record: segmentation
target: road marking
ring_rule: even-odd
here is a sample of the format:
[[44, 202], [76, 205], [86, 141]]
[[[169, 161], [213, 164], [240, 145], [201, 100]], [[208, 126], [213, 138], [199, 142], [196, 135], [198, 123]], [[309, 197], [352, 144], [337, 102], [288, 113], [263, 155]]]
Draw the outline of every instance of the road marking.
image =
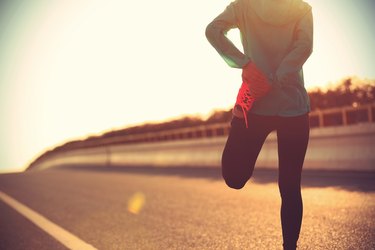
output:
[[6, 194], [0, 191], [0, 200], [4, 201], [4, 202], [24, 216], [35, 224], [58, 241], [68, 248], [74, 250], [97, 250], [96, 248], [80, 239], [66, 230], [52, 222], [38, 213], [32, 210]]

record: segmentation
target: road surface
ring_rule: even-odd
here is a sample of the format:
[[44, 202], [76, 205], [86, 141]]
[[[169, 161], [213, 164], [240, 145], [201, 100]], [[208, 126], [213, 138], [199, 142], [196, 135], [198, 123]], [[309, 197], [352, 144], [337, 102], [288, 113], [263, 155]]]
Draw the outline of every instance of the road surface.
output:
[[[66, 167], [52, 169], [0, 175], [0, 192], [24, 205], [96, 249], [268, 249], [282, 249], [281, 229], [279, 215], [280, 199], [274, 171], [258, 170], [252, 180], [241, 190], [234, 190], [227, 188], [222, 180], [218, 169], [178, 169]], [[298, 249], [375, 249], [375, 173], [341, 172], [320, 172], [305, 171], [303, 178], [304, 217]], [[68, 249], [45, 229], [37, 226], [0, 198], [0, 249]]]

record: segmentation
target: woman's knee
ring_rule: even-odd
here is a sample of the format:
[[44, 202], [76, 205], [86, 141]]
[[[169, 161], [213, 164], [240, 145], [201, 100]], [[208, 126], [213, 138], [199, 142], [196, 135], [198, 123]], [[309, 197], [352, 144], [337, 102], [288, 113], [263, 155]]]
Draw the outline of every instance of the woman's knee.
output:
[[240, 174], [236, 175], [228, 174], [223, 173], [223, 178], [228, 187], [235, 189], [242, 189], [250, 178], [251, 176], [252, 175]]
[[245, 181], [241, 180], [241, 181], [230, 179], [224, 179], [228, 187], [235, 189], [239, 189], [238, 190], [243, 188], [247, 181]]
[[300, 183], [289, 184], [281, 183], [279, 181], [279, 189], [281, 197], [284, 200], [292, 199], [293, 200], [297, 198], [301, 197], [301, 188]]

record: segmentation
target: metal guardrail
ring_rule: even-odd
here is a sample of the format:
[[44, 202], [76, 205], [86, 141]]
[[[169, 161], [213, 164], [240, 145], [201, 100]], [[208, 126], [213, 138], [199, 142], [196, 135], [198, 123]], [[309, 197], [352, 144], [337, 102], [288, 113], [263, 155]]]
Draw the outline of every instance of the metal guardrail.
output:
[[[123, 144], [134, 143], [154, 142], [178, 140], [202, 138], [209, 138], [219, 136], [224, 136], [228, 135], [230, 128], [230, 124], [227, 122], [223, 123], [207, 125], [203, 125], [186, 128], [173, 129], [156, 132], [152, 132], [130, 135], [119, 136], [111, 138], [102, 138], [98, 140], [88, 141], [84, 142], [84, 147], [93, 147], [101, 145]], [[360, 123], [372, 123], [375, 119], [375, 104], [370, 104], [357, 107], [347, 107], [313, 111], [309, 114], [310, 120], [310, 125], [312, 128], [316, 127], [343, 126]]]
[[[200, 144], [210, 141], [209, 139], [216, 138], [221, 141], [225, 135], [226, 137], [230, 130], [230, 122], [197, 126], [185, 128], [171, 129], [162, 131], [112, 137], [102, 138], [95, 138], [83, 141], [75, 142], [71, 145], [47, 153], [43, 155], [37, 160], [30, 164], [29, 169], [44, 163], [55, 164], [59, 163], [59, 159], [66, 163], [65, 154], [77, 152], [80, 150], [94, 150], [95, 155], [98, 157], [104, 153], [106, 161], [109, 161], [109, 156], [114, 152], [110, 152], [110, 148], [119, 146], [130, 147], [134, 147], [130, 144], [139, 144], [139, 146], [146, 145], [152, 147], [155, 141], [156, 151], [160, 145], [156, 142], [184, 142], [188, 143], [188, 139], [196, 139], [191, 141]], [[356, 107], [347, 107], [313, 111], [309, 114], [310, 120], [310, 124], [312, 128], [322, 128], [338, 126], [342, 128], [348, 125], [363, 123], [366, 124], [374, 123], [375, 119], [375, 103]], [[83, 158], [87, 161], [87, 157]], [[97, 148], [99, 151], [95, 152]]]
[[[220, 167], [222, 152], [225, 146], [226, 137], [222, 136], [207, 138], [200, 138], [185, 140], [155, 141], [151, 143], [128, 143], [110, 144], [103, 144], [100, 140], [96, 145], [88, 146], [81, 144], [74, 148], [68, 148], [64, 150], [52, 152], [34, 163], [30, 168], [43, 169], [59, 166], [93, 166], [106, 167], [129, 166], [136, 167], [140, 166], [157, 167]], [[373, 151], [375, 147], [375, 123], [364, 123], [346, 126], [336, 126], [313, 129], [310, 134], [309, 145], [304, 164], [304, 168], [312, 169], [362, 171], [375, 171], [375, 155]], [[257, 168], [278, 168], [277, 143], [277, 137], [274, 133], [267, 137], [257, 160]]]
[[311, 112], [310, 117], [310, 124], [314, 127], [321, 127], [347, 125], [366, 122], [374, 122], [375, 114], [375, 104], [368, 104], [370, 105], [365, 105], [357, 107], [350, 107], [352, 106], [341, 108], [337, 108], [324, 110], [320, 110]]

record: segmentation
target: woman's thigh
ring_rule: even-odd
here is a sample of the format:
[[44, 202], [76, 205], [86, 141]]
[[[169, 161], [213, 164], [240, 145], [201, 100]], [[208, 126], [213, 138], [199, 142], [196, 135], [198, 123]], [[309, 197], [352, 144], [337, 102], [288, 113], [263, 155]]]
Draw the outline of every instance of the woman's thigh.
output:
[[231, 124], [231, 129], [223, 152], [222, 161], [222, 174], [228, 185], [234, 188], [240, 188], [246, 183], [253, 173], [255, 163], [264, 142], [267, 136], [272, 130], [273, 124], [273, 117], [262, 116], [249, 114], [248, 119], [249, 119], [248, 123], [249, 127], [247, 129], [245, 126], [244, 120], [239, 118], [233, 117]]

